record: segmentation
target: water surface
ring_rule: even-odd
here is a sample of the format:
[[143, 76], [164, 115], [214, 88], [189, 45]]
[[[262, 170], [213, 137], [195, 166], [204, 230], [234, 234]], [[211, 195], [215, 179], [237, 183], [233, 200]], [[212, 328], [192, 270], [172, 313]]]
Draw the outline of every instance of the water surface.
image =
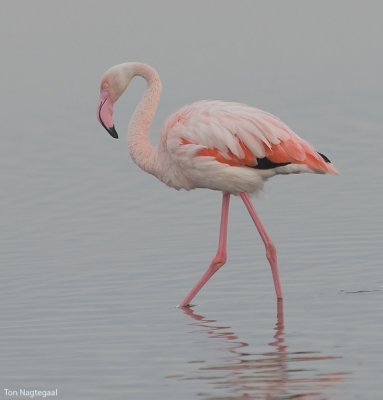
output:
[[[0, 396], [5, 399], [4, 388], [58, 389], [60, 399], [248, 399], [379, 399], [382, 392], [382, 219], [381, 150], [382, 146], [381, 30], [379, 6], [371, 1], [364, 7], [347, 2], [312, 4], [292, 1], [287, 5], [265, 2], [221, 2], [219, 10], [212, 3], [144, 2], [137, 4], [115, 1], [106, 6], [89, 1], [57, 3], [40, 1], [6, 4], [0, 18], [2, 48], [6, 50], [1, 81], [2, 143], [1, 147], [0, 318]], [[195, 307], [183, 311], [175, 307], [208, 266], [217, 245], [221, 194], [209, 191], [175, 192], [144, 173], [130, 162], [124, 139], [113, 141], [95, 121], [99, 77], [109, 65], [130, 60], [148, 61], [159, 70], [165, 89], [153, 127], [153, 143], [166, 116], [184, 104], [204, 97], [247, 102], [276, 114], [332, 160], [341, 173], [340, 177], [304, 175], [273, 178], [255, 204], [278, 250], [281, 278], [285, 297], [283, 306], [276, 303], [271, 276], [260, 238], [239, 199], [231, 201], [227, 264], [195, 299]], [[115, 109], [116, 125], [121, 135], [145, 85], [137, 80]]]

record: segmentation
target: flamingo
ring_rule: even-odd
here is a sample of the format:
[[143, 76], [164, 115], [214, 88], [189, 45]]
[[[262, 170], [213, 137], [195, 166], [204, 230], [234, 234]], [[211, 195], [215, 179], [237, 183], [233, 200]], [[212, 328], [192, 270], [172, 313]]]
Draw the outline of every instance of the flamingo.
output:
[[326, 156], [318, 152], [306, 141], [301, 138], [280, 120], [272, 114], [247, 105], [233, 102], [213, 101], [199, 101], [183, 107], [168, 118], [162, 130], [158, 146], [152, 146], [149, 141], [150, 127], [160, 99], [162, 84], [157, 70], [146, 64], [137, 62], [129, 62], [113, 66], [102, 75], [100, 87], [100, 98], [97, 111], [98, 120], [113, 138], [119, 138], [113, 122], [113, 105], [127, 88], [131, 80], [137, 76], [144, 78], [147, 84], [146, 90], [130, 121], [128, 129], [128, 148], [133, 161], [142, 169], [172, 188], [189, 190], [197, 188], [206, 188], [222, 192], [221, 217], [217, 252], [206, 271], [182, 301], [180, 307], [190, 306], [192, 300], [211, 277], [225, 264], [227, 256], [226, 246], [229, 204], [231, 195], [239, 195], [246, 207], [256, 227], [265, 246], [267, 259], [270, 264], [277, 301], [283, 301], [282, 290], [279, 277], [276, 248], [266, 231], [250, 199], [250, 195], [261, 190], [265, 181], [274, 175], [307, 172], [337, 174], [337, 171]]

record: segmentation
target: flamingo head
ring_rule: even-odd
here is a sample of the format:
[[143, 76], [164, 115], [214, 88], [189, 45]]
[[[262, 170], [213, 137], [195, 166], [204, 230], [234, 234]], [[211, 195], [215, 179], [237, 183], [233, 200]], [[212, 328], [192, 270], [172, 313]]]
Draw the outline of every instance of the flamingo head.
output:
[[130, 81], [134, 75], [131, 68], [127, 68], [127, 64], [121, 64], [111, 68], [107, 71], [106, 71], [101, 80], [100, 89], [100, 97], [97, 112], [98, 120], [113, 138], [119, 138], [113, 122], [113, 105], [126, 89]]

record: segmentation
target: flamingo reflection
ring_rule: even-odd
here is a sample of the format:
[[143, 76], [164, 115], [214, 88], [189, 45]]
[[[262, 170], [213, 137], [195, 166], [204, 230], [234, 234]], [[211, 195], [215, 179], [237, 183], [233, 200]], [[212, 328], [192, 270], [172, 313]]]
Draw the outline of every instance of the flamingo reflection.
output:
[[[194, 320], [193, 324], [202, 327], [211, 339], [221, 339], [231, 345], [225, 349], [230, 353], [230, 357], [220, 358], [209, 365], [207, 361], [194, 361], [198, 367], [195, 375], [189, 376], [178, 376], [179, 379], [202, 380], [209, 383], [212, 392], [199, 393], [199, 398], [207, 400], [246, 400], [253, 399], [276, 400], [312, 400], [317, 399], [324, 400], [332, 398], [330, 394], [335, 384], [343, 379], [346, 374], [345, 372], [329, 372], [328, 364], [322, 365], [316, 362], [333, 360], [341, 357], [330, 355], [323, 355], [318, 351], [288, 351], [284, 330], [283, 302], [279, 301], [277, 305], [277, 317], [271, 342], [267, 343], [270, 348], [268, 352], [256, 353], [250, 349], [249, 343], [241, 340], [230, 327], [220, 325], [216, 320], [210, 319], [198, 314], [191, 308], [186, 308], [182, 311]], [[326, 369], [321, 371], [321, 367]]]

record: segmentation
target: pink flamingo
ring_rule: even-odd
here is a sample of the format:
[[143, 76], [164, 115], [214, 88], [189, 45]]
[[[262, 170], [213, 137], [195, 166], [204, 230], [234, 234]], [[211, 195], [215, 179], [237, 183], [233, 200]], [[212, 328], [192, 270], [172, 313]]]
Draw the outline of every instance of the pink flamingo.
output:
[[126, 89], [134, 76], [141, 76], [147, 81], [147, 88], [131, 119], [128, 130], [128, 142], [130, 155], [136, 164], [145, 171], [153, 175], [170, 187], [181, 189], [207, 188], [223, 192], [222, 206], [218, 250], [207, 270], [181, 303], [181, 307], [189, 306], [191, 301], [215, 272], [225, 264], [229, 202], [231, 194], [240, 195], [265, 245], [267, 258], [270, 263], [277, 299], [282, 301], [282, 292], [278, 271], [276, 248], [267, 233], [248, 195], [260, 191], [265, 180], [277, 174], [284, 174], [306, 172], [338, 174], [336, 170], [326, 156], [315, 151], [309, 143], [302, 139], [276, 117], [264, 111], [240, 103], [216, 101], [200, 101], [184, 107], [169, 117], [164, 126], [158, 146], [154, 148], [149, 141], [149, 131], [161, 95], [161, 82], [158, 74], [151, 66], [141, 63], [132, 62], [114, 66], [104, 73], [101, 81], [98, 114], [99, 121], [112, 137], [118, 138], [113, 121], [113, 105]]

